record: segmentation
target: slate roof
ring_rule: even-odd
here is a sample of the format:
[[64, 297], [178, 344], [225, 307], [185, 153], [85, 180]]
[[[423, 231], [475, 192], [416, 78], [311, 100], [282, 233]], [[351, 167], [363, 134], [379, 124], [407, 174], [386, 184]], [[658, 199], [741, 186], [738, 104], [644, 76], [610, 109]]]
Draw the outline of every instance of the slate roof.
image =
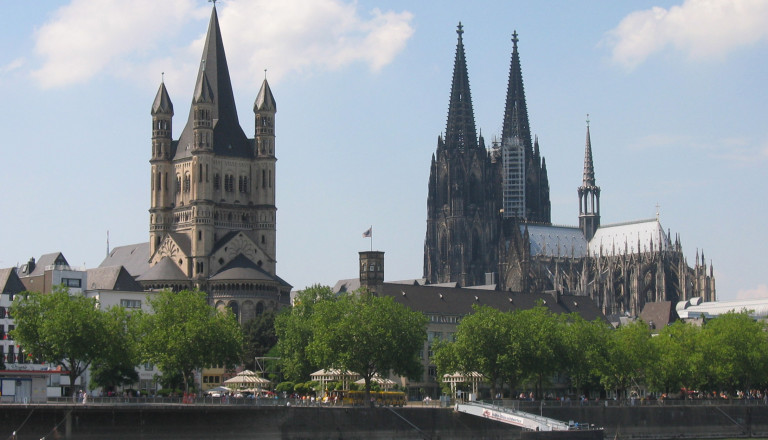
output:
[[35, 267], [31, 272], [27, 270], [27, 264], [22, 265], [21, 273], [16, 274], [22, 277], [35, 276], [43, 275], [46, 267], [57, 265], [64, 265], [68, 266], [69, 264], [61, 252], [50, 253], [42, 255], [35, 263]]
[[145, 273], [150, 268], [149, 263], [150, 253], [150, 246], [149, 242], [144, 242], [130, 245], [115, 247], [110, 253], [102, 262], [98, 267], [122, 266], [134, 277], [138, 277]]
[[0, 269], [0, 293], [5, 294], [16, 294], [26, 290], [23, 284], [17, 275], [16, 268], [12, 268]]
[[219, 270], [214, 276], [210, 277], [210, 281], [241, 280], [251, 280], [256, 281], [260, 280], [269, 281], [276, 281], [283, 285], [290, 286], [289, 284], [276, 275], [271, 275], [249, 259], [241, 254], [240, 254]]
[[140, 281], [188, 281], [188, 278], [168, 256], [162, 258], [159, 262], [150, 268], [136, 279]]
[[520, 224], [521, 233], [527, 228], [531, 244], [531, 256], [571, 257], [572, 256], [578, 258], [586, 256], [587, 252], [587, 242], [581, 230], [577, 227]]
[[353, 292], [359, 289], [361, 285], [358, 277], [353, 279], [338, 280], [332, 289], [334, 293], [347, 292]]
[[141, 286], [123, 266], [112, 266], [108, 267], [100, 267], [87, 270], [87, 290], [104, 290], [127, 291], [141, 291], [145, 290]]
[[266, 78], [265, 78], [263, 82], [254, 104], [254, 111], [264, 111], [268, 110], [276, 112], [276, 102], [273, 95]]
[[476, 304], [489, 306], [502, 311], [533, 308], [540, 301], [544, 301], [544, 305], [556, 314], [577, 312], [585, 319], [591, 321], [595, 319], [605, 320], [604, 316], [588, 296], [560, 295], [558, 302], [552, 294], [529, 294], [456, 288], [437, 287], [433, 285], [421, 286], [412, 286], [397, 284], [384, 283], [382, 296], [391, 296], [394, 301], [426, 314], [462, 316], [472, 313], [472, 306]]
[[[196, 91], [204, 81], [204, 77], [208, 80], [213, 96], [212, 118], [214, 122], [213, 133], [213, 147], [215, 155], [235, 157], [253, 157], [253, 141], [248, 139], [239, 123], [232, 87], [215, 5], [212, 12], [199, 68], [195, 89]], [[190, 156], [189, 146], [193, 145], [193, 131], [194, 109], [191, 105], [188, 120], [176, 145], [174, 159], [186, 158]]]
[[658, 251], [661, 245], [661, 250], [667, 250], [670, 245], [668, 238], [657, 219], [650, 219], [603, 226], [599, 227], [589, 244], [590, 255], [600, 255], [602, 248], [602, 255], [621, 255], [638, 252], [638, 244], [640, 252]]
[[658, 302], [649, 302], [645, 304], [639, 316], [645, 323], [652, 325], [652, 329], [657, 330], [663, 329], [663, 328], [677, 320], [677, 314], [674, 308], [671, 301], [662, 301]]

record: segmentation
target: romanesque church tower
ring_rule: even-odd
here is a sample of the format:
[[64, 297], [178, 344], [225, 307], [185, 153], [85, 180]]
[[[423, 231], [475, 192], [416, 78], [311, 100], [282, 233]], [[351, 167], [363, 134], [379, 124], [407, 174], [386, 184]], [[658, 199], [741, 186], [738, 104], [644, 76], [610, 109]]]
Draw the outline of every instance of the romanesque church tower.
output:
[[276, 102], [265, 77], [254, 104], [254, 138], [248, 138], [239, 122], [216, 9], [214, 4], [187, 121], [178, 140], [172, 140], [173, 105], [165, 84], [161, 83], [151, 110], [152, 122], [151, 188], [149, 261], [151, 268], [137, 279], [146, 287], [197, 288], [208, 292], [213, 303], [231, 308], [245, 320], [266, 310], [288, 302], [290, 286], [276, 275], [276, 202], [275, 174], [276, 170], [275, 127]]

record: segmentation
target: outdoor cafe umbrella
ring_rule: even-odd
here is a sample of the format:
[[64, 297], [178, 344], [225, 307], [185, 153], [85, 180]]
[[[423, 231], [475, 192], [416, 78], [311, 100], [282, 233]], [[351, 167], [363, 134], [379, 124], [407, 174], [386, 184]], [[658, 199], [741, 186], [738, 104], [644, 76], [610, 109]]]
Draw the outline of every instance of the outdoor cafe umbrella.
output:
[[[376, 374], [371, 380], [371, 382], [380, 384], [378, 385], [385, 390], [388, 390], [394, 387], [395, 382], [389, 379], [382, 378]], [[357, 381], [354, 383], [360, 385], [365, 385], [365, 379], [361, 379]]]
[[244, 370], [235, 376], [231, 378], [224, 381], [224, 384], [229, 385], [252, 386], [256, 386], [258, 389], [271, 383], [270, 381], [261, 377], [256, 373], [252, 371], [248, 370]]

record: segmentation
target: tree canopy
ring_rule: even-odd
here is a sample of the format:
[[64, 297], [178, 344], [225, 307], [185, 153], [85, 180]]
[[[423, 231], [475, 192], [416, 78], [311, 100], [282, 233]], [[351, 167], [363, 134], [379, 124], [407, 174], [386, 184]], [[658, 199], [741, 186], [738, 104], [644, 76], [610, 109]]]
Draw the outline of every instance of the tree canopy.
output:
[[153, 312], [145, 315], [141, 323], [141, 345], [143, 358], [156, 365], [165, 374], [181, 373], [185, 387], [189, 390], [189, 377], [194, 370], [208, 366], [221, 365], [233, 367], [241, 360], [243, 347], [243, 332], [231, 311], [220, 312], [209, 305], [204, 292], [184, 290], [180, 292], [162, 291], [149, 298], [149, 303]]
[[312, 373], [321, 367], [307, 354], [306, 349], [313, 336], [313, 327], [312, 322], [315, 305], [320, 302], [334, 299], [335, 295], [329, 286], [315, 285], [298, 292], [295, 298], [293, 307], [283, 309], [275, 319], [275, 330], [278, 338], [277, 349], [280, 359], [280, 366], [286, 379], [297, 383], [307, 380]]
[[10, 332], [11, 337], [33, 358], [60, 366], [68, 372], [71, 384], [75, 384], [77, 379], [92, 363], [109, 358], [114, 344], [119, 347], [127, 343], [121, 336], [111, 331], [110, 315], [104, 313], [98, 309], [96, 300], [82, 295], [70, 295], [68, 289], [62, 286], [56, 286], [51, 293], [25, 292], [17, 295], [11, 308], [11, 314], [15, 321], [16, 328]]
[[422, 313], [413, 311], [402, 305], [395, 303], [391, 297], [379, 297], [366, 292], [340, 295], [336, 300], [322, 301], [316, 305], [313, 320], [314, 335], [307, 349], [310, 355], [321, 365], [351, 371], [359, 374], [364, 379], [366, 391], [370, 391], [371, 381], [376, 374], [386, 378], [390, 373], [411, 378], [417, 377], [424, 370], [418, 354], [426, 338], [426, 318]]

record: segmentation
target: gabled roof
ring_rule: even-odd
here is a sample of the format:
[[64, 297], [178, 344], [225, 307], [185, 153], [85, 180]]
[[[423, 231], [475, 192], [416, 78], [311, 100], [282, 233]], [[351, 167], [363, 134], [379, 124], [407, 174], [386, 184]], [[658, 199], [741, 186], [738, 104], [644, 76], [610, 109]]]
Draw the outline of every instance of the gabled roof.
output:
[[141, 286], [123, 266], [113, 266], [109, 267], [101, 267], [87, 270], [87, 290], [103, 290], [126, 291], [141, 291], [145, 290]]
[[649, 302], [645, 304], [639, 316], [642, 320], [650, 326], [652, 330], [657, 331], [677, 320], [677, 314], [670, 301], [660, 301], [658, 302]]
[[587, 242], [581, 230], [577, 227], [555, 226], [527, 224], [520, 224], [521, 233], [527, 228], [531, 245], [530, 250], [531, 256], [578, 257], [586, 256], [587, 252]]
[[618, 255], [665, 250], [669, 248], [670, 244], [667, 236], [663, 230], [658, 219], [651, 219], [603, 226], [599, 227], [589, 243], [590, 255], [600, 255], [602, 249], [602, 255]]
[[188, 281], [188, 278], [168, 256], [162, 258], [159, 262], [147, 270], [147, 271], [136, 279], [140, 281]]
[[149, 242], [144, 242], [130, 245], [115, 247], [110, 253], [102, 262], [98, 267], [123, 266], [133, 278], [140, 276], [149, 270], [150, 246]]
[[332, 289], [334, 293], [349, 292], [353, 292], [359, 289], [361, 285], [359, 280], [360, 279], [356, 278], [354, 279], [338, 280]]
[[0, 269], [0, 293], [5, 294], [16, 294], [26, 290], [23, 284], [17, 275], [16, 268], [12, 268]]
[[55, 253], [43, 254], [35, 263], [35, 268], [31, 271], [23, 271], [28, 267], [26, 264], [22, 266], [22, 272], [20, 276], [24, 277], [29, 276], [36, 276], [43, 275], [46, 267], [55, 266], [69, 266], [69, 264], [61, 252], [53, 252]]

